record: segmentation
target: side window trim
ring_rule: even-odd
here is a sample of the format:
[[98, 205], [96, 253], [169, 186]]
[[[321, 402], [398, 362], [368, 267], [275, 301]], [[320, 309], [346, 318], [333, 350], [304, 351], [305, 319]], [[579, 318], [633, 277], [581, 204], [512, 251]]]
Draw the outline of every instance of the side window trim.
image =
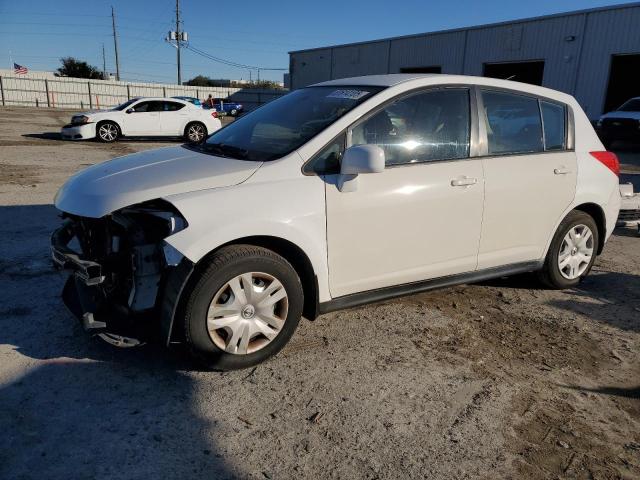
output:
[[414, 96], [441, 90], [467, 90], [469, 99], [469, 156], [461, 158], [454, 158], [434, 160], [423, 162], [392, 164], [385, 166], [385, 169], [390, 168], [397, 168], [422, 165], [433, 163], [460, 161], [466, 161], [474, 158], [477, 148], [476, 144], [480, 138], [478, 131], [479, 124], [478, 117], [478, 113], [475, 108], [474, 98], [476, 94], [475, 90], [476, 86], [472, 84], [443, 84], [417, 88], [406, 92], [403, 92], [379, 105], [357, 120], [347, 127], [346, 132], [346, 142], [345, 149], [352, 146], [352, 133], [355, 127], [371, 118], [395, 102], [404, 100]]
[[[477, 157], [496, 157], [503, 156], [534, 155], [563, 152], [570, 152], [575, 150], [575, 130], [574, 115], [572, 107], [568, 104], [550, 98], [506, 88], [478, 85], [471, 86], [475, 92], [479, 139], [478, 144]], [[488, 139], [486, 127], [486, 116], [484, 113], [484, 104], [482, 94], [482, 90], [526, 96], [537, 100], [543, 133], [543, 144], [544, 150], [537, 152], [528, 152], [492, 155], [488, 154]], [[565, 110], [565, 149], [561, 150], [546, 150], [546, 145], [544, 142], [544, 120], [542, 115], [541, 106], [541, 101], [563, 106]]]

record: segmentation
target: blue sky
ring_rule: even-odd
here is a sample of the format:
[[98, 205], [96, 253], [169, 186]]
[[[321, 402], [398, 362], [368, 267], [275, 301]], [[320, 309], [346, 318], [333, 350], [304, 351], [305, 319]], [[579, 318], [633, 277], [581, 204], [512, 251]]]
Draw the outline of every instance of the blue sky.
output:
[[[410, 0], [406, 1], [370, 0], [366, 2], [285, 0], [277, 2], [181, 0], [181, 9], [184, 25], [193, 46], [212, 55], [242, 64], [263, 67], [288, 67], [288, 51], [313, 47], [482, 24], [588, 8], [625, 3], [620, 1], [592, 0], [544, 0], [530, 1], [508, 0]], [[121, 75], [124, 79], [174, 83], [176, 79], [175, 49], [162, 40], [175, 23], [175, 0], [114, 0], [110, 3], [96, 0], [77, 1], [63, 0], [0, 0], [0, 66], [9, 68], [9, 51], [14, 61], [35, 70], [53, 70], [59, 66], [59, 57], [74, 56], [102, 68], [102, 44], [106, 48], [107, 70], [115, 71], [110, 12], [111, 3], [115, 8], [118, 27]], [[249, 71], [216, 63], [188, 51], [183, 54], [183, 81], [201, 73], [214, 78], [249, 78]], [[261, 78], [282, 80], [282, 72], [261, 72]]]

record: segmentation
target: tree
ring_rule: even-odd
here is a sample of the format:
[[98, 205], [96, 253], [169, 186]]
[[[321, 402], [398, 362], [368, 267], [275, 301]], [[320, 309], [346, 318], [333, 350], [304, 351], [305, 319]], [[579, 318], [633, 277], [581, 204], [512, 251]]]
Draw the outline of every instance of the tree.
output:
[[201, 75], [197, 75], [197, 76], [185, 82], [184, 81], [184, 85], [191, 86], [205, 87], [209, 87], [216, 86], [214, 80], [208, 77]]
[[62, 67], [58, 68], [55, 76], [94, 79], [104, 79], [102, 71], [95, 67], [88, 64], [87, 62], [78, 60], [72, 57], [65, 57], [60, 59]]
[[188, 86], [209, 87], [225, 87], [249, 89], [253, 88], [258, 89], [282, 89], [282, 86], [273, 81], [265, 80], [257, 81], [250, 83], [239, 82], [231, 80], [221, 80], [215, 79], [202, 75], [198, 75], [193, 78], [183, 83]]

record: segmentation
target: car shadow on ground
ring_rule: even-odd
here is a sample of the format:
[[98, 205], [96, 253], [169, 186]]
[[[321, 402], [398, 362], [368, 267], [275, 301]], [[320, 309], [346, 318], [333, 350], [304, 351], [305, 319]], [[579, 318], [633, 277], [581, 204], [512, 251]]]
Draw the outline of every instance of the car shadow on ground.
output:
[[202, 395], [197, 396], [190, 363], [179, 354], [168, 354], [164, 348], [149, 345], [139, 349], [119, 350], [89, 337], [61, 303], [60, 294], [64, 275], [54, 271], [49, 260], [48, 243], [49, 233], [59, 222], [56, 209], [49, 205], [0, 207], [0, 237], [4, 239], [0, 259], [0, 351], [3, 355], [0, 382], [0, 478], [32, 479], [43, 478], [233, 478], [232, 470], [216, 447], [216, 421], [205, 418], [198, 413]]
[[[172, 144], [185, 142], [184, 138], [178, 137], [122, 137], [117, 140], [117, 143], [145, 142], [164, 143]], [[42, 132], [44, 133], [24, 134], [21, 136], [25, 138], [47, 140], [55, 140], [65, 142], [78, 142], [78, 141], [63, 139], [61, 134], [58, 132]], [[80, 140], [84, 142], [89, 141], [98, 141], [94, 139], [88, 140]]]

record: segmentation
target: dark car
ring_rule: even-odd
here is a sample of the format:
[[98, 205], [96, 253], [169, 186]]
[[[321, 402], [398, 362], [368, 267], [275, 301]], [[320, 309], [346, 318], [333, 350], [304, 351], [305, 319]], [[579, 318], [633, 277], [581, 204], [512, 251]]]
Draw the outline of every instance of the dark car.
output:
[[636, 97], [629, 100], [616, 110], [602, 115], [596, 124], [596, 128], [601, 140], [606, 148], [608, 149], [614, 141], [620, 140], [635, 141], [640, 141], [640, 97]]
[[[237, 116], [243, 113], [244, 109], [243, 105], [239, 103], [223, 99], [215, 99], [214, 106], [218, 112], [223, 112], [231, 116]], [[205, 108], [207, 108], [206, 103], [205, 104]]]

